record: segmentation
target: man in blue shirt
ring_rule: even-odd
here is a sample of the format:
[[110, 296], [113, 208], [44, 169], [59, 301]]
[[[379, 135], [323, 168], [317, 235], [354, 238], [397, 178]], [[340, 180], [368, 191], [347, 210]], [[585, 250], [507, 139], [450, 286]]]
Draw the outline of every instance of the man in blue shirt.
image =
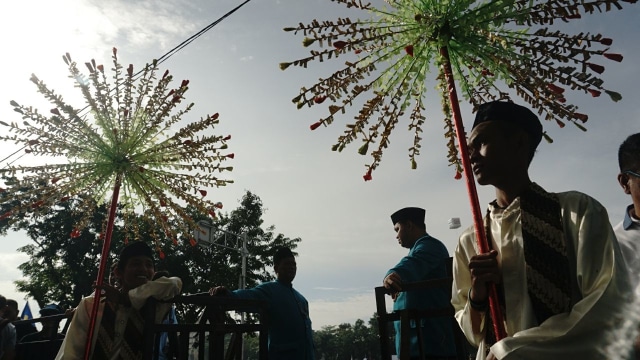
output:
[[[408, 207], [399, 210], [390, 216], [392, 221], [398, 242], [402, 247], [410, 249], [408, 255], [402, 258], [399, 263], [388, 271], [383, 281], [383, 286], [391, 291], [394, 302], [393, 310], [414, 309], [423, 310], [447, 307], [450, 303], [450, 294], [448, 289], [440, 288], [402, 292], [402, 283], [442, 278], [447, 276], [446, 264], [449, 259], [449, 254], [443, 243], [427, 234], [425, 222], [425, 210], [420, 208]], [[423, 340], [423, 346], [427, 359], [442, 359], [455, 358], [456, 352], [453, 335], [451, 319], [446, 317], [423, 319], [411, 322], [410, 342], [411, 346], [411, 359], [419, 359], [419, 346], [417, 332], [418, 326], [422, 328]], [[396, 331], [396, 348], [399, 356], [401, 340], [400, 321], [394, 323]]]
[[275, 281], [263, 283], [252, 289], [230, 291], [221, 286], [210, 289], [210, 295], [224, 295], [242, 299], [248, 299], [266, 301], [268, 305], [269, 324], [268, 329], [268, 351], [270, 360], [314, 360], [314, 348], [308, 302], [302, 295], [291, 286], [296, 274], [297, 268], [294, 256], [290, 249], [281, 246], [274, 255], [274, 269], [277, 277]]

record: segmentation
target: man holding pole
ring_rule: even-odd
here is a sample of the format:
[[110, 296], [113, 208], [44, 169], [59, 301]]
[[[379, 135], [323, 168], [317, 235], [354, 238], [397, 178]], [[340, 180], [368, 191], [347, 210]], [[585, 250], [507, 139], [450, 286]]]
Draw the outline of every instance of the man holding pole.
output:
[[[607, 332], [616, 327], [615, 312], [630, 294], [628, 280], [617, 243], [605, 209], [593, 198], [579, 192], [549, 193], [529, 179], [529, 165], [542, 136], [542, 127], [536, 115], [528, 109], [509, 102], [496, 101], [480, 105], [468, 142], [472, 170], [479, 185], [493, 185], [497, 197], [489, 206], [484, 224], [490, 251], [479, 255], [473, 228], [467, 229], [461, 236], [454, 256], [452, 300], [457, 319], [468, 340], [478, 348], [477, 359], [521, 360], [532, 359], [606, 359]], [[488, 296], [490, 284], [497, 285], [499, 309], [503, 314], [506, 337], [498, 340], [493, 335], [492, 322], [488, 312]]]

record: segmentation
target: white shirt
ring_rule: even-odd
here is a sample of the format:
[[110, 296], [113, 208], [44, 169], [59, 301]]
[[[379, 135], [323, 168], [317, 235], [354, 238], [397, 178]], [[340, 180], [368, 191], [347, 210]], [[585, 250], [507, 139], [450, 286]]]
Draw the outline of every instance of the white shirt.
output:
[[[114, 345], [115, 350], [113, 357], [117, 357], [119, 346], [124, 341], [123, 337], [130, 311], [141, 309], [149, 297], [153, 297], [159, 300], [165, 300], [170, 299], [179, 294], [183, 282], [177, 277], [161, 278], [148, 282], [128, 292], [132, 307], [119, 306], [116, 311], [114, 335]], [[83, 359], [90, 321], [91, 312], [94, 300], [93, 295], [82, 299], [76, 310], [62, 345], [55, 360], [78, 360]], [[158, 303], [156, 311], [156, 323], [160, 323], [172, 304], [167, 303]], [[97, 340], [97, 331], [100, 327], [104, 305], [103, 301], [99, 308], [92, 345], [92, 353]]]
[[613, 228], [619, 243], [621, 251], [628, 269], [633, 288], [637, 287], [640, 282], [640, 220], [632, 217], [630, 211], [634, 208], [631, 204], [627, 209], [624, 220], [622, 221]]
[[[565, 238], [567, 242], [570, 263], [576, 263], [577, 277], [571, 282], [576, 284], [582, 296], [581, 300], [574, 305], [571, 312], [552, 316], [538, 326], [532, 309], [527, 289], [519, 197], [504, 210], [496, 209], [491, 213], [491, 228], [492, 248], [498, 251], [498, 262], [502, 271], [506, 310], [505, 321], [507, 337], [492, 346], [490, 351], [500, 360], [518, 359], [527, 360], [606, 359], [602, 353], [607, 345], [607, 332], [616, 326], [612, 320], [615, 311], [621, 307], [630, 291], [627, 276], [618, 246], [605, 209], [593, 198], [578, 192], [558, 193]], [[472, 344], [479, 347], [476, 359], [485, 359], [486, 345], [484, 341], [484, 331], [475, 334], [472, 329], [468, 293], [471, 286], [471, 277], [468, 266], [469, 259], [478, 252], [473, 228], [468, 228], [461, 236], [455, 255], [453, 265], [454, 281], [452, 291], [452, 303], [456, 312], [455, 316], [467, 338]], [[484, 330], [485, 322], [483, 317], [480, 328]]]

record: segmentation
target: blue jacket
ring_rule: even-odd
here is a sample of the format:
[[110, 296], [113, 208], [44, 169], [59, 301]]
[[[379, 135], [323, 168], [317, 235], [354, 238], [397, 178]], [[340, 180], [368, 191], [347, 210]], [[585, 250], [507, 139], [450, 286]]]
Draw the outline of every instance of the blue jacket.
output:
[[309, 316], [309, 308], [307, 300], [290, 285], [276, 280], [269, 282], [263, 283], [252, 289], [233, 291], [233, 296], [242, 299], [250, 299], [266, 301], [268, 305], [269, 324], [268, 348], [270, 360], [314, 360], [314, 349], [311, 324]]
[[[415, 242], [407, 256], [403, 257], [397, 265], [389, 270], [386, 275], [395, 272], [401, 277], [403, 283], [442, 278], [447, 276], [446, 265], [450, 255], [442, 242], [428, 235], [424, 235]], [[446, 317], [440, 318], [422, 319], [418, 324], [412, 320], [411, 327], [411, 356], [419, 356], [417, 333], [416, 329], [418, 325], [422, 327], [422, 331], [424, 338], [424, 348], [427, 356], [455, 356], [456, 352], [454, 343], [451, 319]], [[450, 289], [439, 289], [417, 290], [399, 293], [394, 303], [393, 310], [412, 309], [424, 310], [432, 308], [441, 308], [450, 305]], [[400, 349], [400, 321], [394, 323], [396, 331], [396, 349], [399, 355]]]

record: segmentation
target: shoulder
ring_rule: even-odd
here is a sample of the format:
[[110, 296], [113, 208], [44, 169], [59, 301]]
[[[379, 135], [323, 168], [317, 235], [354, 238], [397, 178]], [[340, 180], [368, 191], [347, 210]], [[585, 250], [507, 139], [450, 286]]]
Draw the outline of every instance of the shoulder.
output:
[[446, 251], [446, 246], [439, 240], [427, 234], [427, 235], [423, 236], [417, 240], [413, 248], [416, 249], [422, 248], [435, 249], [445, 249]]
[[596, 199], [584, 193], [577, 191], [567, 191], [565, 192], [554, 193], [557, 195], [562, 210], [565, 215], [576, 216], [581, 216], [586, 214], [603, 215], [608, 218], [607, 212], [604, 206]]

